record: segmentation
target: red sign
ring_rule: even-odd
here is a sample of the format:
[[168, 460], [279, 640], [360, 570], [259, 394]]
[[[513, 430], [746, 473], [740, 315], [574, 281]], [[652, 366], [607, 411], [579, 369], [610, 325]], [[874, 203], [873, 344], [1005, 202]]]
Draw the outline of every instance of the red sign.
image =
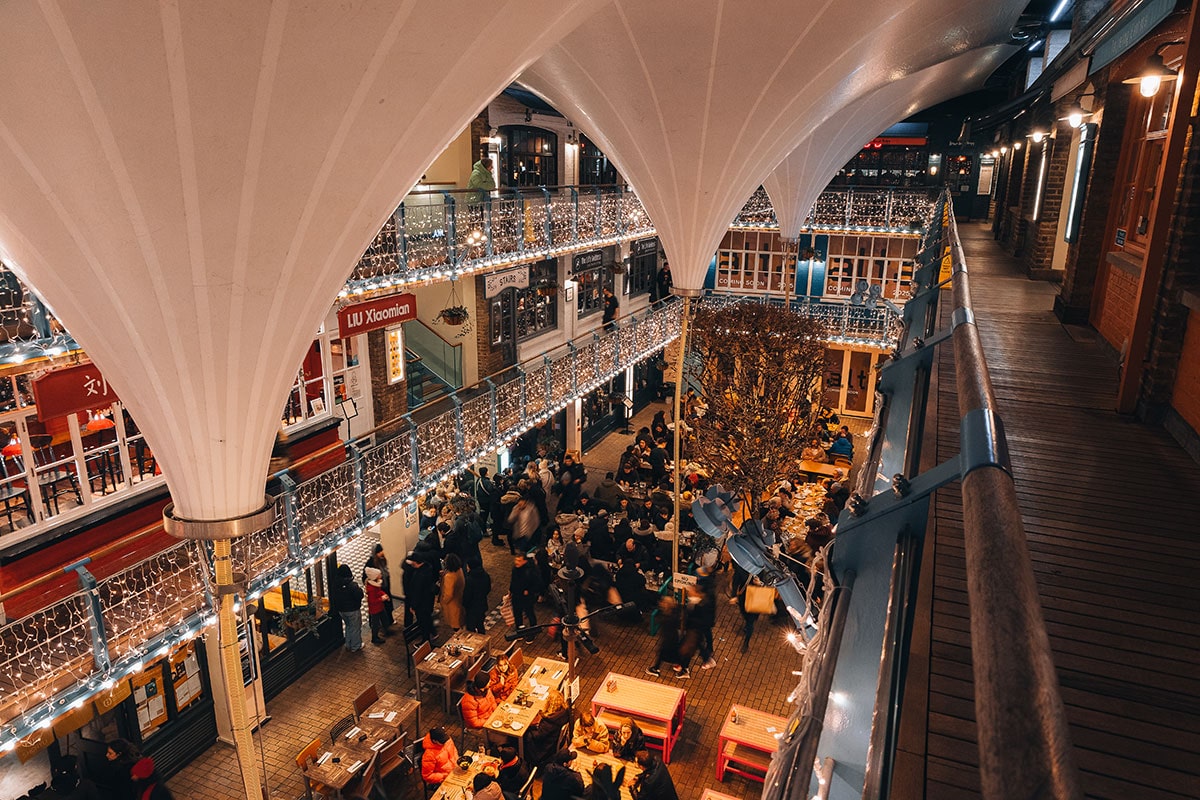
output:
[[75, 412], [106, 407], [119, 399], [95, 365], [87, 364], [52, 371], [33, 381], [32, 386], [39, 420], [45, 421]]
[[863, 149], [879, 149], [885, 146], [925, 146], [928, 141], [926, 137], [883, 136], [874, 139]]
[[415, 294], [406, 293], [348, 306], [338, 311], [339, 336], [343, 338], [386, 327], [417, 318]]

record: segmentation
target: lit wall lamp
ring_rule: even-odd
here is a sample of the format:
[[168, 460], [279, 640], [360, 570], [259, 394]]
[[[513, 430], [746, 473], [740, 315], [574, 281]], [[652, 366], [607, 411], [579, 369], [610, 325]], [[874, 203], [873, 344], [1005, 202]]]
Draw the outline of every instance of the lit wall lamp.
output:
[[1147, 60], [1143, 68], [1138, 75], [1124, 80], [1124, 84], [1138, 84], [1141, 95], [1145, 97], [1153, 97], [1158, 91], [1164, 81], [1172, 81], [1178, 79], [1178, 71], [1167, 67], [1161, 54], [1164, 49], [1170, 46], [1184, 44], [1184, 41], [1173, 41], [1160, 44]]
[[1062, 121], [1067, 121], [1070, 127], [1074, 129], [1078, 129], [1085, 119], [1093, 114], [1082, 107], [1081, 102], [1082, 98], [1095, 96], [1095, 92], [1090, 92], [1077, 95], [1072, 105], [1068, 110], [1066, 115], [1059, 120]]
[[1046, 136], [1046, 132], [1039, 130], [1033, 130], [1028, 136], [1034, 144], [1040, 144]]
[[1019, 141], [1014, 141], [1012, 146], [1014, 151], [1020, 151], [1023, 146], [1023, 142]]

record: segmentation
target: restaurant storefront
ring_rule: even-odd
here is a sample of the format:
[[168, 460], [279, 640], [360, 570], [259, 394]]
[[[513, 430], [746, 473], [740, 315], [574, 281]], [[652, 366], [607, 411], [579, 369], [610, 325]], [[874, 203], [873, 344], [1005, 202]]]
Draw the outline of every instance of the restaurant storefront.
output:
[[883, 350], [826, 348], [825, 357], [823, 404], [841, 415], [860, 417], [870, 417], [874, 415], [875, 392], [880, 359], [886, 355]]

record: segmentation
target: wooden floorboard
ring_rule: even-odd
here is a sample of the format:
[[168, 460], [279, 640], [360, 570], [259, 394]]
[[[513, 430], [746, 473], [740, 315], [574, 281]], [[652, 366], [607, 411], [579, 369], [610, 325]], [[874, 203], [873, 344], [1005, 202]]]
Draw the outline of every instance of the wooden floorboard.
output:
[[[968, 266], [975, 314], [1010, 447], [1017, 492], [1084, 791], [1092, 798], [1175, 800], [1200, 797], [1200, 583], [1200, 469], [1165, 432], [1112, 412], [1118, 364], [1096, 337], [1072, 336], [1051, 314], [1054, 286], [1025, 280], [1014, 261], [1000, 252], [983, 225], [961, 227]], [[923, 573], [933, 583], [928, 642], [920, 643], [929, 660], [924, 784], [925, 798], [967, 798], [980, 796], [960, 490], [957, 484], [938, 491], [931, 517], [935, 556]], [[954, 456], [958, 448], [958, 411], [950, 349], [943, 347], [938, 354], [937, 441], [938, 461]]]

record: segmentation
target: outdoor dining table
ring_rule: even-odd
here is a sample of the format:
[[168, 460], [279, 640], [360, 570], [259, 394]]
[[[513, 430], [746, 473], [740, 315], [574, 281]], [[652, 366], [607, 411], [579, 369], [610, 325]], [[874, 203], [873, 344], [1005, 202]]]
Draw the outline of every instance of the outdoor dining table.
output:
[[[303, 768], [303, 773], [308, 780], [321, 784], [332, 790], [338, 798], [344, 789], [377, 754], [380, 748], [372, 749], [373, 741], [369, 739], [360, 742], [356, 736], [352, 741], [341, 736], [317, 756], [316, 760]], [[385, 739], [385, 745], [392, 739]]]
[[453, 635], [448, 641], [416, 665], [418, 676], [416, 690], [420, 701], [422, 684], [427, 681], [442, 684], [445, 713], [450, 713], [451, 691], [455, 680], [461, 673], [464, 677], [471, 663], [488, 653], [489, 636], [461, 630]]
[[631, 717], [637, 722], [648, 739], [659, 739], [662, 744], [663, 762], [669, 764], [671, 751], [682, 730], [686, 708], [686, 692], [682, 689], [611, 672], [605, 678], [591, 700], [594, 717], [611, 729], [617, 729], [623, 716]]
[[474, 779], [489, 763], [498, 771], [500, 763], [499, 759], [487, 756], [474, 751], [468, 751], [464, 754], [472, 760], [466, 771], [456, 766], [439, 786], [436, 792], [431, 796], [431, 800], [459, 800], [467, 795], [465, 790], [473, 786]]
[[784, 717], [735, 704], [727, 715], [719, 734], [716, 767], [716, 780], [722, 781], [727, 770], [762, 782], [771, 757], [778, 749], [780, 736], [785, 732], [788, 720]]
[[523, 675], [512, 695], [499, 703], [486, 722], [484, 727], [497, 733], [516, 738], [519, 754], [524, 759], [524, 736], [536, 717], [544, 709], [550, 688], [560, 690], [566, 678], [568, 666], [566, 662], [543, 657], [536, 658]]
[[727, 794], [710, 789], [706, 789], [701, 797], [701, 800], [741, 800], [739, 799]]
[[827, 477], [837, 479], [841, 473], [846, 469], [833, 466], [835, 465], [809, 460], [800, 460], [798, 463], [800, 471], [810, 476], [821, 477]]
[[421, 703], [415, 699], [386, 691], [360, 715], [360, 725], [380, 724], [394, 727], [398, 732], [406, 729], [404, 724], [410, 717], [414, 717], [414, 725], [407, 730], [415, 737], [422, 729], [420, 719]]
[[625, 800], [632, 800], [632, 787], [636, 778], [643, 772], [636, 762], [623, 760], [618, 758], [610, 753], [599, 754], [584, 750], [571, 749], [576, 754], [576, 758], [569, 766], [582, 775], [586, 786], [590, 786], [592, 782], [592, 774], [598, 764], [604, 763], [609, 765], [612, 769], [614, 777], [622, 767], [625, 771], [621, 789], [621, 797]]

